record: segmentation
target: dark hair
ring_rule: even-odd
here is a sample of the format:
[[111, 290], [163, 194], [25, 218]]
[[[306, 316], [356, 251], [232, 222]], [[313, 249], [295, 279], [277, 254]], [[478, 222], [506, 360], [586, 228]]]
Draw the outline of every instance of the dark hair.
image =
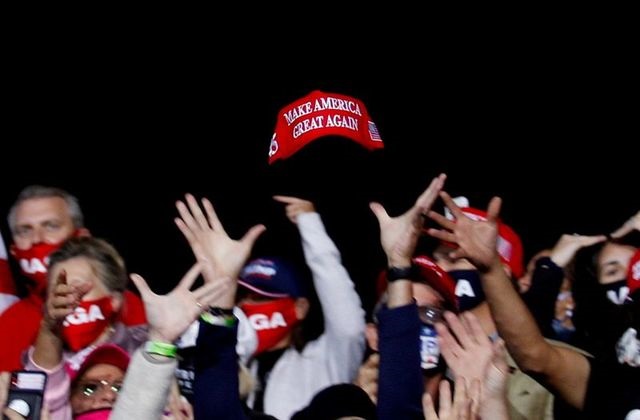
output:
[[50, 268], [49, 272], [58, 263], [77, 257], [82, 257], [91, 260], [93, 266], [99, 278], [108, 290], [112, 292], [116, 291], [121, 292], [125, 290], [128, 281], [126, 269], [123, 259], [113, 246], [104, 240], [93, 237], [74, 237], [64, 242], [60, 248], [51, 255], [49, 264]]

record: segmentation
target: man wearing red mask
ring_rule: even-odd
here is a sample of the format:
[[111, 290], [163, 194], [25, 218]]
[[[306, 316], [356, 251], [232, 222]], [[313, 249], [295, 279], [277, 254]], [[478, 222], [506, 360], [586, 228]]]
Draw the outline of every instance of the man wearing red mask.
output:
[[[61, 189], [36, 185], [31, 185], [22, 190], [9, 212], [8, 222], [14, 241], [10, 248], [10, 253], [17, 261], [25, 280], [23, 289], [26, 289], [26, 296], [9, 307], [0, 316], [0, 336], [5, 344], [0, 347], [0, 371], [15, 370], [22, 368], [21, 355], [35, 340], [42, 316], [42, 309], [47, 287], [47, 272], [50, 254], [59, 248], [67, 238], [89, 236], [89, 232], [84, 226], [84, 218], [77, 199], [67, 192]], [[141, 325], [146, 322], [141, 302], [137, 296], [129, 292], [125, 292], [125, 303], [121, 312], [122, 321], [128, 325]]]
[[308, 294], [302, 279], [290, 265], [278, 258], [260, 258], [250, 261], [243, 269], [239, 276], [239, 306], [246, 315], [249, 323], [256, 331], [258, 339], [257, 349], [249, 366], [260, 382], [257, 390], [249, 396], [248, 403], [252, 409], [283, 419], [290, 418], [293, 413], [307, 405], [318, 391], [330, 385], [353, 381], [364, 352], [364, 315], [359, 298], [347, 271], [340, 261], [340, 253], [326, 231], [321, 219], [312, 202], [295, 197], [275, 196], [275, 200], [285, 204], [287, 217], [297, 226], [300, 233], [306, 263], [312, 275], [313, 283], [323, 310], [324, 322], [324, 333], [314, 340], [304, 340], [303, 323], [309, 311]]

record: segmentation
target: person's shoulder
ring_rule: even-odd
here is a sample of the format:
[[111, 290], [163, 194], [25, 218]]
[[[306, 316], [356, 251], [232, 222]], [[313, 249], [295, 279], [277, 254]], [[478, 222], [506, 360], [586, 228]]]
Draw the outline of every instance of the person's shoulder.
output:
[[589, 359], [593, 359], [593, 355], [585, 350], [562, 341], [561, 341], [545, 338], [545, 342], [546, 341], [550, 344], [556, 347], [562, 348], [574, 351], [581, 354]]

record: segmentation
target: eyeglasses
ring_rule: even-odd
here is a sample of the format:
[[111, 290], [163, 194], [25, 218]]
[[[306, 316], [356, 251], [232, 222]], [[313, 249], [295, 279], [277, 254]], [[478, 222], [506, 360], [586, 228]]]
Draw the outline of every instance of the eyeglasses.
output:
[[420, 319], [423, 323], [434, 325], [432, 324], [443, 321], [442, 320], [443, 309], [428, 305], [424, 306], [418, 306], [418, 310]]
[[83, 382], [77, 385], [76, 392], [82, 393], [86, 397], [91, 397], [97, 394], [101, 390], [109, 390], [116, 394], [120, 391], [122, 387], [122, 383], [120, 381], [112, 383], [105, 380], [101, 380], [97, 381], [91, 381]]

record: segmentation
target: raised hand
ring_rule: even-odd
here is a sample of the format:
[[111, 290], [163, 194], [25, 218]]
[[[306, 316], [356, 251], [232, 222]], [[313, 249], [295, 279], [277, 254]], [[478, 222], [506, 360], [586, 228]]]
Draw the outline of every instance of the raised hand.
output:
[[640, 211], [639, 211], [629, 219], [618, 229], [611, 233], [611, 237], [616, 239], [625, 236], [633, 230], [640, 231]]
[[452, 401], [450, 386], [448, 381], [442, 380], [439, 385], [439, 413], [436, 412], [433, 400], [428, 392], [425, 392], [423, 396], [423, 411], [425, 420], [473, 420], [477, 419], [472, 410], [472, 406], [474, 399], [472, 395], [477, 393], [478, 386], [476, 381], [472, 386], [472, 389], [468, 392], [465, 379], [461, 377], [460, 379], [456, 379], [455, 386], [454, 396]]
[[50, 329], [58, 326], [68, 315], [72, 314], [84, 295], [90, 290], [91, 285], [87, 284], [80, 288], [77, 288], [67, 284], [67, 274], [65, 270], [61, 270], [57, 276], [54, 285], [50, 288], [48, 298], [46, 302], [46, 310], [44, 315], [44, 319]]
[[207, 283], [192, 292], [190, 289], [201, 271], [201, 263], [196, 263], [184, 276], [176, 287], [168, 295], [156, 295], [149, 287], [146, 281], [139, 274], [132, 274], [130, 277], [140, 292], [144, 305], [150, 330], [149, 335], [149, 340], [172, 343], [197, 319], [200, 314], [210, 306], [219, 306], [218, 300], [230, 286], [231, 280], [227, 277]]
[[419, 237], [422, 231], [423, 223], [423, 217], [430, 209], [437, 197], [444, 184], [446, 178], [446, 174], [442, 174], [433, 179], [429, 186], [418, 198], [413, 206], [402, 215], [395, 217], [390, 217], [384, 207], [380, 204], [375, 202], [370, 203], [370, 207], [379, 222], [381, 244], [386, 255], [390, 266], [407, 266], [411, 264], [411, 260]]
[[470, 311], [458, 316], [450, 312], [444, 314], [448, 327], [441, 323], [436, 324], [436, 329], [440, 338], [441, 353], [456, 378], [456, 386], [463, 378], [468, 383], [479, 385], [479, 389], [474, 392], [472, 412], [480, 414], [480, 418], [489, 418], [496, 419], [507, 418], [506, 399], [506, 386], [508, 378], [508, 369], [503, 341], [499, 340], [493, 343], [489, 340], [476, 317]]
[[202, 272], [205, 282], [210, 282], [222, 277], [229, 277], [235, 281], [250, 254], [253, 246], [258, 237], [266, 229], [264, 225], [256, 225], [249, 229], [240, 240], [235, 240], [229, 237], [221, 223], [210, 201], [204, 197], [201, 201], [205, 214], [192, 194], [186, 194], [186, 203], [177, 200], [176, 206], [180, 215], [174, 221], [187, 240], [197, 260], [202, 263]]
[[582, 248], [587, 247], [606, 240], [606, 235], [589, 236], [574, 234], [573, 235], [565, 234], [560, 237], [560, 238], [551, 252], [550, 257], [553, 262], [560, 267], [564, 268], [573, 258], [578, 250]]
[[438, 213], [431, 211], [427, 215], [447, 230], [429, 229], [428, 234], [439, 239], [456, 244], [460, 247], [449, 255], [453, 258], [468, 258], [480, 272], [485, 272], [495, 263], [500, 261], [496, 246], [498, 234], [497, 222], [502, 200], [498, 197], [493, 197], [489, 204], [487, 212], [487, 220], [474, 220], [466, 216], [447, 193], [443, 191], [439, 194], [454, 217], [455, 222]]
[[303, 213], [316, 212], [314, 205], [311, 201], [306, 200], [290, 196], [275, 195], [273, 198], [276, 201], [286, 204], [285, 210], [287, 216], [292, 223], [297, 224], [297, 216]]
[[365, 363], [360, 366], [354, 384], [363, 389], [374, 403], [377, 404], [379, 371], [380, 356], [378, 353], [374, 353], [367, 359]]
[[[476, 317], [469, 312], [457, 316], [450, 312], [445, 312], [444, 316], [447, 322], [448, 327], [441, 323], [436, 324], [442, 355], [457, 379], [460, 375], [469, 381], [476, 380], [482, 381], [493, 356], [492, 344], [482, 329]], [[451, 333], [455, 334], [455, 338]]]

